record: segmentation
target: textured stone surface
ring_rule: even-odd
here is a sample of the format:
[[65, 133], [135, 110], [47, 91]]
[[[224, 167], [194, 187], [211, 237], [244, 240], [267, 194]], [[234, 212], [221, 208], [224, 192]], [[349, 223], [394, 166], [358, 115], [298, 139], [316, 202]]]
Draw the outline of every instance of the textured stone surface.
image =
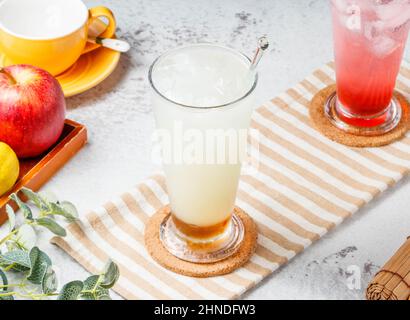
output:
[[[150, 160], [150, 138], [154, 125], [149, 99], [147, 76], [148, 68], [153, 59], [166, 50], [176, 46], [201, 41], [214, 41], [232, 46], [249, 55], [253, 52], [258, 35], [268, 34], [271, 40], [271, 48], [261, 65], [261, 84], [257, 92], [258, 102], [262, 103], [301, 80], [314, 69], [332, 59], [331, 29], [328, 4], [328, 0], [262, 0], [258, 1], [240, 0], [156, 0], [101, 0], [85, 2], [90, 6], [105, 5], [113, 10], [118, 20], [118, 36], [130, 42], [133, 48], [128, 54], [122, 56], [120, 64], [112, 76], [96, 88], [68, 100], [68, 116], [88, 126], [91, 142], [44, 187], [77, 204], [82, 214], [135, 185], [139, 181], [159, 169]], [[410, 186], [407, 178], [402, 183], [375, 201], [350, 220], [300, 255], [249, 293], [244, 298], [281, 299], [363, 298], [366, 284], [379, 266], [384, 264], [410, 233], [409, 202]], [[87, 276], [86, 271], [58, 248], [48, 244], [49, 233], [44, 232], [41, 236], [40, 246], [47, 250], [60, 270], [60, 283]], [[350, 266], [362, 272], [362, 288], [358, 290], [348, 290]]]

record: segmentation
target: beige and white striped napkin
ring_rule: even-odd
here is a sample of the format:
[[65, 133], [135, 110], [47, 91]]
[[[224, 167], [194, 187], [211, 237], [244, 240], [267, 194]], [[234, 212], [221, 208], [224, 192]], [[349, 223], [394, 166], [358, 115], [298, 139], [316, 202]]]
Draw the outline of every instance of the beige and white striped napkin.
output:
[[[242, 177], [238, 197], [238, 205], [249, 213], [258, 224], [260, 233], [257, 251], [248, 264], [230, 275], [206, 279], [196, 279], [174, 274], [156, 264], [145, 250], [143, 241], [144, 225], [152, 214], [168, 201], [163, 176], [156, 176], [147, 180], [128, 192], [83, 217], [80, 223], [71, 225], [66, 239], [56, 238], [52, 241], [60, 246], [91, 272], [98, 272], [109, 256], [120, 265], [121, 276], [115, 290], [126, 299], [235, 299], [291, 259], [379, 194], [400, 180], [410, 169], [410, 136], [389, 146], [373, 149], [361, 149], [349, 148], [330, 141], [312, 128], [308, 115], [308, 103], [315, 93], [334, 81], [333, 63], [322, 67], [296, 86], [256, 110], [253, 120], [253, 127], [261, 131], [260, 162], [258, 172]], [[398, 89], [410, 98], [410, 64], [404, 63], [398, 82]]]

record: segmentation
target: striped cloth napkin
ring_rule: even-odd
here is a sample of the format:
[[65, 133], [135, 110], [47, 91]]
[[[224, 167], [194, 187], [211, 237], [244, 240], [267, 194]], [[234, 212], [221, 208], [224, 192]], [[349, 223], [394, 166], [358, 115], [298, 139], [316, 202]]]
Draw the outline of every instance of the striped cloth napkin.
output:
[[[243, 176], [240, 185], [237, 204], [252, 216], [258, 225], [260, 234], [256, 253], [248, 264], [229, 275], [205, 279], [197, 279], [175, 274], [156, 264], [146, 251], [143, 240], [144, 226], [157, 209], [168, 203], [163, 176], [152, 177], [126, 193], [83, 217], [80, 222], [69, 226], [67, 238], [53, 238], [53, 242], [65, 250], [90, 272], [98, 272], [109, 256], [120, 265], [121, 277], [114, 290], [127, 299], [230, 299], [237, 298], [280, 267], [351, 215], [376, 196], [400, 180], [410, 169], [410, 136], [389, 146], [372, 149], [361, 149], [349, 148], [332, 142], [313, 129], [308, 116], [309, 101], [317, 91], [334, 82], [334, 70], [332, 62], [322, 67], [296, 86], [257, 109], [253, 118], [253, 127], [261, 131], [259, 171]], [[410, 92], [410, 64], [404, 63], [397, 85], [399, 90], [405, 94]]]

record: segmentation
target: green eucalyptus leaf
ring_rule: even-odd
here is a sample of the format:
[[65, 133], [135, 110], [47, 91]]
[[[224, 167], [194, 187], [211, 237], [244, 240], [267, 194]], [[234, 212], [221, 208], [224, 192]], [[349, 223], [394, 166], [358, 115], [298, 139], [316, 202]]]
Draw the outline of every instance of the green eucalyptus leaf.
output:
[[86, 291], [93, 291], [91, 292], [86, 292], [81, 294], [81, 298], [87, 300], [107, 300], [107, 296], [110, 300], [109, 292], [107, 289], [100, 287], [99, 282], [99, 278], [101, 277], [97, 275], [93, 275], [89, 277], [84, 281], [84, 286], [83, 290]]
[[[92, 291], [94, 291], [98, 281], [99, 277], [98, 275], [93, 275], [89, 277], [84, 281], [84, 285], [83, 290]], [[83, 293], [81, 294], [81, 298], [87, 300], [96, 300], [96, 297], [94, 293], [92, 293], [86, 292], [88, 293]]]
[[112, 300], [109, 294], [102, 294], [98, 296], [98, 300]]
[[[73, 222], [77, 220], [78, 219], [78, 215], [77, 211], [73, 205], [68, 202], [63, 202], [60, 204], [54, 203], [50, 203], [51, 213], [51, 214], [55, 215], [59, 215], [62, 216], [67, 219], [68, 222]], [[65, 208], [67, 206], [68, 210]]]
[[21, 246], [27, 249], [28, 250], [32, 249], [35, 245], [37, 240], [37, 236], [35, 231], [33, 227], [32, 226], [27, 224], [23, 224], [19, 229], [15, 237], [15, 239], [18, 243]]
[[49, 294], [53, 293], [57, 290], [58, 286], [58, 283], [56, 274], [53, 269], [49, 266], [42, 280], [42, 284], [41, 282], [42, 288], [42, 292], [45, 294]]
[[79, 296], [80, 295], [84, 285], [82, 281], [72, 281], [63, 286], [57, 300], [77, 300]]
[[71, 222], [78, 220], [79, 216], [78, 211], [75, 206], [71, 202], [67, 201], [64, 201], [60, 202], [60, 205], [66, 213], [66, 218]]
[[14, 300], [14, 297], [12, 296], [0, 296], [0, 300]]
[[10, 205], [6, 205], [6, 212], [8, 216], [9, 230], [12, 231], [13, 231], [16, 225], [16, 218], [15, 213], [13, 209]]
[[20, 247], [15, 241], [11, 240], [10, 240], [5, 243], [7, 250], [7, 251], [11, 251], [23, 249], [23, 248]]
[[17, 194], [14, 193], [10, 195], [10, 199], [11, 199], [16, 202], [16, 203], [18, 206], [22, 211], [25, 218], [31, 220], [33, 219], [33, 217], [31, 209], [23, 202], [20, 199], [17, 195]]
[[47, 208], [47, 205], [43, 199], [37, 194], [31, 190], [27, 188], [22, 188], [21, 190], [26, 197], [32, 202], [33, 202], [36, 207], [40, 209], [44, 209]]
[[[5, 286], [9, 285], [8, 284], [8, 280], [7, 276], [1, 268], [0, 270], [0, 277], [2, 281], [2, 285]], [[4, 291], [6, 292], [8, 288], [6, 287], [4, 287], [3, 290]]]
[[12, 270], [16, 272], [22, 272], [24, 273], [29, 271], [30, 269], [21, 265], [16, 264], [15, 263], [11, 269]]
[[111, 260], [109, 260], [106, 265], [104, 269], [102, 277], [103, 277], [100, 286], [103, 288], [109, 289], [113, 287], [119, 278], [120, 274], [119, 269], [116, 263], [115, 263]]
[[29, 254], [31, 269], [30, 273], [27, 279], [31, 282], [35, 284], [42, 284], [43, 278], [44, 278], [49, 267], [52, 263], [48, 255], [43, 252], [37, 247], [33, 247], [30, 252]]
[[80, 298], [83, 300], [97, 300], [95, 294], [91, 293], [81, 293]]
[[91, 275], [93, 276], [89, 276], [83, 283], [84, 283], [84, 287], [83, 290], [94, 290], [97, 284], [98, 280], [100, 276], [98, 275]]
[[109, 294], [109, 290], [107, 289], [100, 288], [96, 293], [96, 300], [111, 300], [111, 298]]
[[5, 267], [9, 268], [9, 270], [16, 272], [21, 272], [25, 273], [29, 271], [31, 269], [29, 268], [24, 266], [17, 263], [9, 263], [5, 262], [1, 256], [0, 259], [0, 265], [4, 266]]
[[10, 265], [14, 265], [13, 269], [17, 271], [25, 271], [29, 270], [31, 266], [30, 263], [29, 253], [27, 251], [21, 250], [13, 250], [15, 251], [10, 251], [0, 256], [0, 262], [1, 264], [9, 266]]
[[57, 222], [52, 219], [48, 218], [39, 218], [35, 220], [37, 224], [46, 228], [55, 234], [59, 236], [64, 237], [66, 236], [66, 232], [64, 228], [60, 226]]

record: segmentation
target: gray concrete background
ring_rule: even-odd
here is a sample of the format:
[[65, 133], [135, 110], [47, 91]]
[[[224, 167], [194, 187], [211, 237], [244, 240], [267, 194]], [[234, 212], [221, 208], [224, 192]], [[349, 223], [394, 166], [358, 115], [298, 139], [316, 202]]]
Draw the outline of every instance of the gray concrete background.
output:
[[[250, 55], [254, 50], [256, 38], [263, 34], [268, 34], [271, 40], [271, 48], [261, 65], [261, 79], [257, 94], [258, 102], [262, 103], [301, 80], [313, 70], [332, 59], [331, 25], [328, 0], [260, 0], [256, 1], [234, 0], [154, 0], [101, 0], [85, 2], [90, 6], [106, 5], [114, 11], [118, 21], [118, 36], [131, 42], [132, 50], [121, 58], [119, 66], [109, 78], [96, 88], [68, 100], [68, 117], [84, 124], [89, 128], [90, 143], [43, 188], [75, 203], [82, 214], [133, 186], [158, 169], [150, 161], [150, 138], [154, 125], [149, 99], [147, 76], [148, 68], [153, 59], [166, 50], [180, 45], [203, 41], [213, 41], [232, 46]], [[398, 248], [410, 233], [410, 188], [409, 179], [405, 179], [399, 185], [384, 194], [362, 210], [354, 217], [329, 234], [244, 296], [251, 299], [363, 299], [366, 285], [377, 270]], [[88, 275], [85, 270], [62, 251], [47, 243], [51, 234], [42, 232], [40, 246], [47, 250], [60, 270], [61, 282], [84, 278]], [[362, 287], [357, 290], [349, 290], [347, 286], [347, 274], [349, 266], [357, 266], [362, 272]]]

